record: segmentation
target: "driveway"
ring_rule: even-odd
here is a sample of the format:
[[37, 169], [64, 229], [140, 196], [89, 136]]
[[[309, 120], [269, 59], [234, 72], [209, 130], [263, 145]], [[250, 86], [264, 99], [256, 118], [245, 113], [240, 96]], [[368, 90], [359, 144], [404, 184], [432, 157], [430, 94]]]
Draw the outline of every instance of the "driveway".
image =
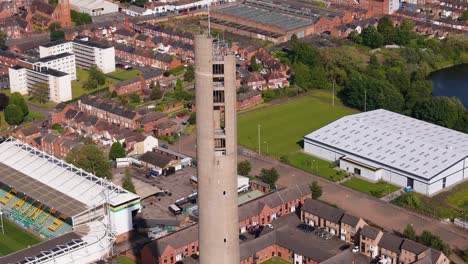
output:
[[[309, 184], [316, 179], [323, 187], [323, 193], [321, 200], [329, 203], [334, 204], [356, 216], [363, 218], [387, 230], [393, 230], [401, 233], [408, 224], [413, 225], [417, 232], [422, 232], [422, 230], [429, 230], [434, 234], [439, 236], [453, 247], [465, 248], [468, 244], [468, 232], [461, 230], [437, 220], [427, 217], [382, 201], [376, 198], [329, 181], [296, 168], [282, 163], [274, 159], [267, 157], [248, 157], [239, 155], [237, 160], [250, 160], [252, 165], [252, 175], [257, 175], [262, 168], [268, 168], [275, 167], [281, 176], [278, 181], [278, 185], [291, 186]], [[191, 135], [183, 137], [170, 148], [196, 158], [196, 140], [195, 132]]]

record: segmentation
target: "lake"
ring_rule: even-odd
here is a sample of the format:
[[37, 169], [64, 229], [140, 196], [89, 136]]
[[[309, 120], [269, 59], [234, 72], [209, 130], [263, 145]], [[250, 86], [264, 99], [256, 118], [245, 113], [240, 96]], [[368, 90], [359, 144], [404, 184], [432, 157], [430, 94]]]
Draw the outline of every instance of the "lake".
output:
[[430, 74], [429, 78], [433, 83], [433, 96], [441, 96], [456, 97], [460, 99], [464, 106], [468, 109], [468, 64], [459, 65], [437, 71]]

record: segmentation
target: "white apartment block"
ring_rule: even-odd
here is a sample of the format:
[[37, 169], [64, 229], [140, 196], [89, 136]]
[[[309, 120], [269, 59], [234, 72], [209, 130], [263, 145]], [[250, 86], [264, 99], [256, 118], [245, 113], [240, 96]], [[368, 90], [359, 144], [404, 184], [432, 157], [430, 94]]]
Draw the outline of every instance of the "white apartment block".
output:
[[59, 53], [61, 54], [46, 56], [48, 57], [43, 57], [32, 63], [32, 69], [38, 70], [45, 68], [51, 69], [59, 71], [64, 72], [70, 75], [71, 80], [76, 80], [76, 72], [75, 55], [70, 53]]
[[98, 43], [91, 42], [83, 40], [75, 40], [73, 41], [62, 41], [49, 43], [41, 46], [39, 48], [41, 58], [48, 56], [57, 55], [63, 53], [71, 53], [75, 55], [75, 59], [76, 65], [86, 69], [93, 65], [95, 65], [105, 73], [109, 73], [115, 71], [115, 50], [113, 46], [109, 46]]
[[22, 94], [28, 94], [31, 89], [34, 89], [35, 84], [40, 83], [46, 83], [49, 87], [49, 101], [55, 102], [57, 103], [67, 101], [72, 99], [71, 84], [70, 74], [52, 69], [45, 68], [37, 69], [30, 69], [17, 66], [13, 66], [15, 67], [9, 68], [9, 72], [11, 92], [18, 92]]

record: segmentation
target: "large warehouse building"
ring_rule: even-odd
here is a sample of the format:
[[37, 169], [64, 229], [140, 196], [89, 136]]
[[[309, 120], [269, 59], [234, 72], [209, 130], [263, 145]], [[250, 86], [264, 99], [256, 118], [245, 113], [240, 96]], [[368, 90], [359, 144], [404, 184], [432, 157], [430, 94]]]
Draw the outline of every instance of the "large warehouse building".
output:
[[380, 109], [363, 113], [347, 116], [337, 120], [309, 134], [304, 137], [304, 152], [331, 161], [337, 161], [341, 170], [359, 175], [372, 181], [384, 180], [403, 187], [411, 187], [414, 191], [427, 195], [432, 195], [444, 189], [468, 178], [468, 135], [406, 116]]

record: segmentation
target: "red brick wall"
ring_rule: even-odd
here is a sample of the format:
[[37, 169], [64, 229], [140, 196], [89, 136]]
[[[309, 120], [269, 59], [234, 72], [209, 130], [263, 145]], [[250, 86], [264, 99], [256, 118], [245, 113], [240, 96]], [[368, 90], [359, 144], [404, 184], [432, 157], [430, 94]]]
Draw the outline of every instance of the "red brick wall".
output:
[[239, 110], [248, 108], [255, 105], [259, 104], [264, 101], [263, 100], [261, 94], [258, 95], [253, 97], [247, 100], [245, 100], [241, 102], [237, 102], [237, 109]]

